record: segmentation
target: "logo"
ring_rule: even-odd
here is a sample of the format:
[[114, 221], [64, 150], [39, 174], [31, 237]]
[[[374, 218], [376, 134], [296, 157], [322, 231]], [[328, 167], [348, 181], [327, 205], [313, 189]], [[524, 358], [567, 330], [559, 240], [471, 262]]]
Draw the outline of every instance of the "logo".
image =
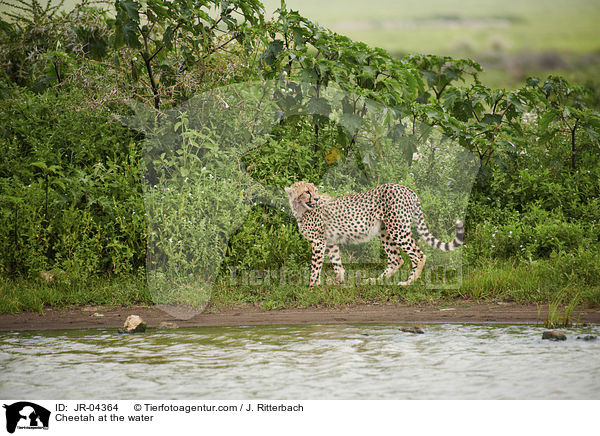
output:
[[10, 405], [2, 405], [6, 410], [6, 428], [9, 433], [14, 433], [16, 429], [48, 429], [51, 412], [45, 408], [31, 402], [21, 401], [23, 402], [17, 402]]

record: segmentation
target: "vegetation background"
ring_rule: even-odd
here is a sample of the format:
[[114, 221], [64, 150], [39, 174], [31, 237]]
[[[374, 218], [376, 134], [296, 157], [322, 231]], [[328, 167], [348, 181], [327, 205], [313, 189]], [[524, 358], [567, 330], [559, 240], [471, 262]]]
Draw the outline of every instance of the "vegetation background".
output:
[[[248, 168], [253, 180], [281, 187], [300, 179], [319, 182], [323, 174], [343, 159], [356, 158], [371, 170], [356, 143], [374, 138], [362, 126], [366, 98], [393, 108], [398, 118], [412, 119], [407, 136], [423, 139], [421, 126], [432, 125], [479, 157], [481, 167], [467, 209], [464, 281], [459, 289], [426, 289], [422, 282], [410, 287], [326, 286], [318, 292], [270, 281], [263, 284], [222, 284], [211, 296], [211, 308], [250, 302], [265, 308], [380, 302], [426, 303], [460, 298], [592, 306], [600, 305], [600, 148], [600, 84], [597, 73], [600, 51], [597, 25], [600, 9], [595, 1], [448, 2], [435, 0], [415, 4], [401, 1], [357, 2], [282, 2], [248, 0], [71, 2], [3, 0], [0, 7], [0, 311], [9, 312], [75, 304], [153, 304], [146, 282], [146, 256], [149, 243], [158, 256], [176, 256], [180, 265], [192, 265], [215, 248], [194, 243], [205, 239], [207, 230], [193, 223], [173, 231], [186, 233], [196, 258], [170, 248], [167, 237], [148, 229], [143, 184], [165, 188], [189, 179], [197, 191], [187, 211], [213, 200], [199, 195], [213, 183], [198, 162], [209, 162], [215, 138], [202, 138], [201, 126], [172, 124], [179, 138], [170, 155], [160, 156], [162, 172], [142, 161], [147, 132], [127, 128], [117, 117], [131, 115], [130, 101], [142, 102], [161, 115], [202, 92], [237, 83], [272, 80], [287, 84], [290, 78], [314, 83], [314, 95], [290, 102], [282, 97], [277, 104], [320, 105], [319, 90], [330, 84], [358, 96], [354, 104], [342, 108], [343, 118], [357, 128], [354, 136], [327, 116], [309, 115], [283, 119], [267, 138], [249, 137], [249, 143], [259, 146], [235, 156]], [[255, 270], [308, 267], [311, 249], [297, 231], [289, 215], [270, 207], [256, 206], [228, 243], [221, 271], [224, 278], [229, 267]], [[407, 166], [419, 165], [413, 161], [414, 141], [398, 143], [393, 120], [381, 134], [386, 150], [403, 155]], [[198, 161], [188, 166], [183, 150], [192, 150]], [[173, 301], [195, 302], [192, 295], [177, 295]], [[248, 181], [231, 188], [243, 193]]]
[[[406, 0], [377, 0], [367, 3], [357, 0], [321, 2], [314, 0], [289, 0], [288, 7], [337, 32], [376, 47], [382, 47], [396, 57], [414, 53], [423, 53], [473, 59], [479, 62], [485, 70], [480, 79], [489, 86], [502, 88], [521, 87], [527, 77], [556, 74], [586, 86], [597, 81], [597, 71], [600, 60], [600, 34], [597, 23], [600, 18], [600, 7], [595, 0], [579, 0], [567, 3], [556, 0], [545, 1], [533, 0], [496, 2], [492, 0], [470, 0], [462, 1], [428, 0], [416, 3]], [[278, 0], [265, 0], [266, 11], [274, 10], [280, 5]]]

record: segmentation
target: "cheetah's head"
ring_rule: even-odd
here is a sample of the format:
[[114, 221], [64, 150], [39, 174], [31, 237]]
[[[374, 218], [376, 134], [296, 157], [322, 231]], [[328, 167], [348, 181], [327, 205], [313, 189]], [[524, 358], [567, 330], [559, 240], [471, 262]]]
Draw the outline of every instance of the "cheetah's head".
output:
[[290, 205], [293, 215], [299, 220], [305, 212], [311, 210], [316, 207], [319, 201], [319, 196], [317, 188], [311, 183], [301, 181], [295, 183], [289, 187], [285, 187], [285, 191], [289, 198]]

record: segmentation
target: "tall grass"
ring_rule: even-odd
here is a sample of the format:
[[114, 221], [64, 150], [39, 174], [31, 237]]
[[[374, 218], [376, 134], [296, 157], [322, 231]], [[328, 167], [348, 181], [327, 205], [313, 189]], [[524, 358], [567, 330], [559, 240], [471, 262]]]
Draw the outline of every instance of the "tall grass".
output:
[[559, 293], [549, 305], [547, 317], [544, 326], [548, 328], [566, 327], [571, 326], [574, 322], [577, 323], [577, 320], [572, 320], [573, 313], [576, 307], [580, 304], [581, 300], [579, 293], [570, 299], [562, 311], [561, 310], [561, 305], [565, 299], [563, 293]]
[[[579, 306], [600, 307], [600, 284], [595, 276], [581, 277], [570, 273], [571, 264], [560, 256], [554, 258], [524, 263], [517, 263], [513, 261], [492, 261], [476, 266], [464, 267], [462, 284], [459, 289], [428, 289], [423, 279], [408, 287], [364, 285], [350, 286], [325, 285], [309, 291], [305, 285], [282, 285], [275, 283], [254, 286], [237, 284], [217, 283], [211, 295], [208, 310], [217, 311], [230, 307], [251, 304], [263, 310], [316, 307], [340, 307], [357, 304], [403, 304], [407, 305], [442, 304], [461, 302], [484, 302], [499, 301], [529, 304], [549, 305], [548, 323], [555, 326], [571, 323], [573, 310]], [[142, 274], [111, 278], [95, 277], [80, 281], [59, 278], [49, 283], [37, 280], [19, 280], [0, 279], [0, 313], [13, 313], [23, 311], [43, 312], [44, 307], [64, 307], [82, 305], [151, 305], [156, 303], [148, 291], [145, 278]], [[580, 260], [579, 264], [582, 270], [589, 268]]]
[[84, 281], [57, 279], [50, 283], [43, 281], [19, 279], [13, 280], [0, 277], [0, 313], [17, 313], [22, 311], [37, 312], [41, 313], [45, 307], [61, 308], [82, 305], [106, 305], [110, 306], [125, 305], [149, 305], [154, 304], [146, 287], [146, 278], [142, 275], [130, 275], [117, 278], [90, 277]]
[[309, 292], [305, 286], [294, 286], [280, 285], [258, 286], [218, 285], [211, 298], [211, 307], [217, 310], [225, 307], [243, 304], [254, 304], [264, 309], [321, 306], [340, 306], [352, 304], [385, 303], [414, 305], [421, 304], [442, 304], [458, 300], [479, 301], [496, 301], [515, 302], [523, 304], [554, 304], [557, 308], [566, 305], [565, 317], [569, 320], [576, 305], [600, 306], [600, 284], [591, 277], [587, 280], [565, 273], [569, 268], [569, 263], [559, 256], [551, 259], [522, 263], [507, 261], [493, 261], [477, 266], [466, 267], [463, 271], [463, 281], [459, 289], [428, 289], [423, 280], [417, 281], [414, 285], [407, 287], [391, 286], [323, 286]]

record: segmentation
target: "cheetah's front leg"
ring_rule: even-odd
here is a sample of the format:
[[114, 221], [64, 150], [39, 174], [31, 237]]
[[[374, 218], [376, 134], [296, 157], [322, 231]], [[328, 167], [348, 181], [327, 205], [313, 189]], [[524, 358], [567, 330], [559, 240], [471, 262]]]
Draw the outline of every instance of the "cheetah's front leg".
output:
[[325, 249], [325, 243], [322, 241], [312, 241], [312, 251], [311, 274], [310, 279], [309, 290], [316, 286], [320, 285], [320, 277], [323, 263], [324, 259]]

